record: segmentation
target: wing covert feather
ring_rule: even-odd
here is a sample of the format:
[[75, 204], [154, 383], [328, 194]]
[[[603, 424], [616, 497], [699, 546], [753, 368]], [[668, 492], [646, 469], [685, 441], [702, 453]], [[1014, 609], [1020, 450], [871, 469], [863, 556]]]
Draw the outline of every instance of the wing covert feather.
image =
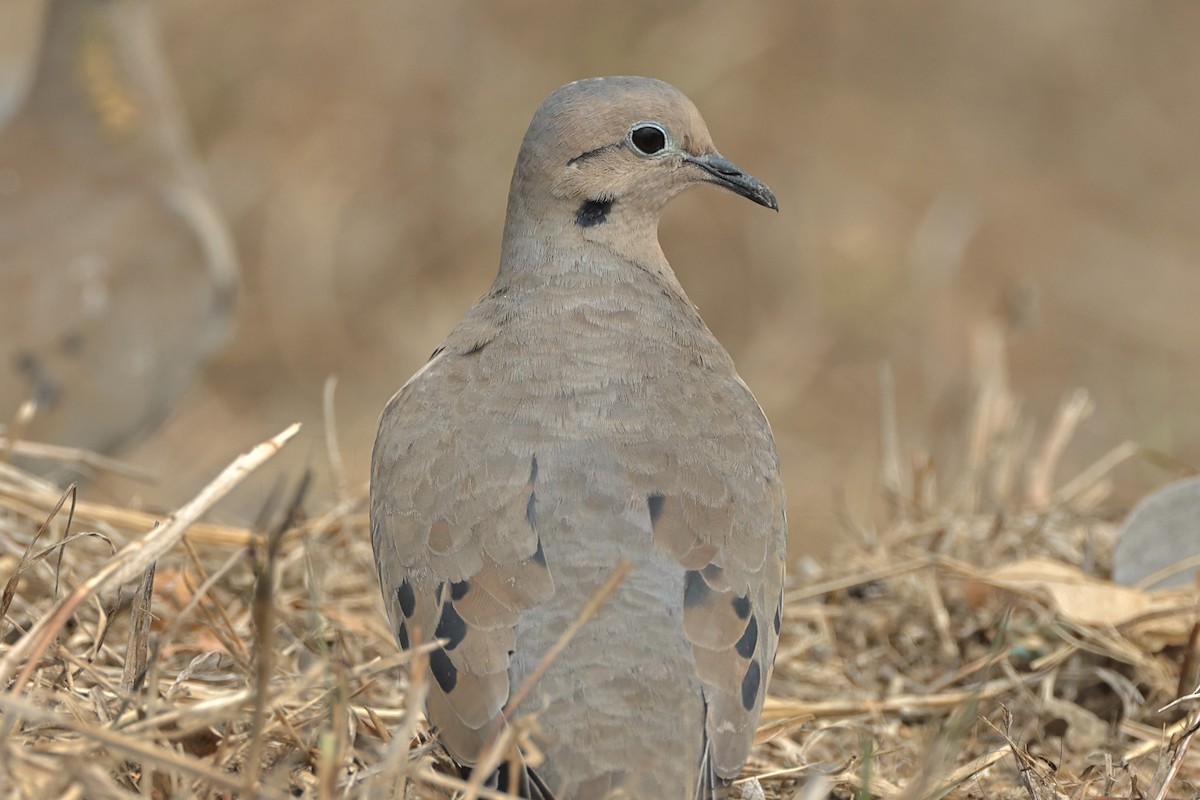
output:
[[681, 623], [705, 694], [710, 757], [715, 774], [726, 781], [736, 777], [751, 748], [777, 646], [786, 543], [786, 505], [774, 442], [764, 415], [746, 386], [734, 373], [729, 379], [701, 382], [709, 391], [693, 393], [685, 412], [710, 422], [704, 426], [675, 425], [675, 430], [692, 432], [668, 458], [643, 442], [630, 445], [625, 457], [632, 485], [645, 490], [652, 538], [659, 547], [675, 556], [686, 571]]
[[450, 752], [463, 763], [471, 763], [510, 694], [508, 667], [515, 644], [514, 627], [522, 612], [553, 594], [554, 584], [543, 557], [534, 514], [537, 468], [535, 455], [514, 440], [471, 429], [487, 422], [477, 415], [463, 416], [453, 407], [462, 400], [461, 394], [448, 400], [445, 386], [465, 385], [461, 371], [471, 366], [461, 358], [447, 360], [439, 354], [390, 401], [383, 413], [372, 463], [372, 538], [389, 617], [402, 648], [437, 638], [445, 642], [431, 657], [428, 714]]

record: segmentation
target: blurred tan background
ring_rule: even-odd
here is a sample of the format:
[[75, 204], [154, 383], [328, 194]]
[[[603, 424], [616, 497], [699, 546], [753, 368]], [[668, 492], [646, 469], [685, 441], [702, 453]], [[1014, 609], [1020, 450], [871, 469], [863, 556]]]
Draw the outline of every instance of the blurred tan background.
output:
[[[318, 492], [330, 493], [322, 416], [322, 384], [335, 374], [337, 432], [351, 492], [362, 491], [378, 411], [494, 277], [510, 170], [526, 124], [546, 93], [567, 80], [597, 74], [647, 74], [675, 83], [697, 102], [722, 153], [772, 186], [783, 210], [776, 216], [717, 191], [693, 191], [674, 203], [661, 225], [663, 245], [687, 290], [758, 396], [777, 433], [789, 491], [795, 551], [845, 534], [842, 507], [862, 523], [879, 509], [879, 363], [895, 369], [904, 453], [928, 448], [951, 476], [970, 409], [967, 342], [982, 320], [998, 320], [1009, 336], [1013, 385], [1043, 430], [1062, 396], [1078, 385], [1089, 388], [1099, 407], [1066, 458], [1067, 475], [1127, 437], [1189, 462], [1200, 461], [1200, 53], [1200, 4], [1105, 1], [888, 4], [864, 2], [464, 3], [296, 3], [292, 0], [179, 0], [158, 5], [164, 54], [215, 205], [228, 223], [241, 267], [241, 291], [230, 336], [156, 429], [119, 453], [160, 473], [155, 487], [105, 481], [89, 489], [102, 499], [180, 502], [239, 451], [299, 419], [305, 430], [270, 469], [318, 468]], [[225, 519], [253, 517], [269, 475], [222, 507]], [[1121, 502], [1164, 476], [1136, 465], [1121, 472]]]

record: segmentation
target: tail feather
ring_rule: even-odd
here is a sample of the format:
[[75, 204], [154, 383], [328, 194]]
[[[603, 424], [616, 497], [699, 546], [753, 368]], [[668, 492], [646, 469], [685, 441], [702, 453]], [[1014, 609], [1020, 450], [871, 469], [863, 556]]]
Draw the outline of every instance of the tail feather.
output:
[[[524, 763], [517, 761], [505, 761], [493, 772], [484, 783], [488, 788], [510, 793], [515, 797], [525, 800], [558, 800], [538, 773]], [[470, 768], [463, 768], [464, 773], [470, 773]]]
[[729, 797], [731, 782], [724, 779], [716, 774], [710, 750], [710, 741], [706, 735], [704, 748], [701, 758], [700, 767], [695, 794], [695, 800], [725, 800]]

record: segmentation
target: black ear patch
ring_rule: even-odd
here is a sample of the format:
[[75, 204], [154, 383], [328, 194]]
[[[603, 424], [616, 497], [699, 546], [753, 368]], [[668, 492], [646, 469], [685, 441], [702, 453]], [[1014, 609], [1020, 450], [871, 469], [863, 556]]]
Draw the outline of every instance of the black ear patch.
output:
[[579, 207], [576, 217], [576, 224], [581, 227], [586, 228], [595, 226], [605, 222], [614, 203], [612, 199], [591, 199], [586, 201]]

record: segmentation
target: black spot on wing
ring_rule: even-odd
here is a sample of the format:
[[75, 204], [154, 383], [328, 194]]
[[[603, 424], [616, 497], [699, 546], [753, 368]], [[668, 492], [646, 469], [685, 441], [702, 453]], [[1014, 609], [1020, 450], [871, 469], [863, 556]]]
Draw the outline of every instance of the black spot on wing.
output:
[[739, 619], [747, 619], [751, 612], [751, 603], [747, 594], [742, 596], [733, 598], [732, 603], [733, 608]]
[[439, 622], [435, 630], [436, 638], [449, 640], [444, 646], [447, 651], [454, 650], [463, 640], [467, 631], [467, 626], [451, 602], [445, 602], [443, 607]]
[[531, 467], [528, 481], [531, 485], [535, 483], [537, 479], [539, 470], [537, 456], [533, 455], [531, 459]]
[[486, 340], [482, 340], [475, 343], [462, 353], [463, 355], [468, 356], [477, 354], [483, 350], [492, 340], [488, 339]]
[[684, 604], [685, 608], [690, 608], [705, 604], [713, 592], [700, 572], [695, 570], [690, 570], [685, 573]]
[[[430, 653], [429, 662], [430, 669], [436, 681], [443, 692], [449, 693], [454, 689], [457, 683], [457, 670], [444, 650], [440, 648]], [[743, 694], [745, 685], [743, 682]]]
[[777, 607], [775, 611], [773, 623], [775, 635], [779, 635], [781, 628], [781, 623], [782, 601]]
[[399, 645], [402, 650], [408, 650], [410, 646], [410, 642], [406, 624], [402, 621], [398, 626], [396, 634]]
[[412, 587], [407, 580], [403, 580], [397, 588], [396, 595], [398, 603], [405, 617], [410, 619], [413, 614], [415, 609], [415, 595]]
[[463, 581], [452, 582], [450, 585], [451, 596], [452, 600], [456, 601], [460, 600], [467, 595], [470, 589], [470, 582], [465, 580]]
[[576, 217], [576, 225], [586, 228], [594, 226], [605, 222], [614, 202], [612, 199], [603, 200], [586, 200], [579, 208]]
[[661, 514], [665, 496], [657, 492], [649, 495], [647, 499], [647, 504], [652, 526], [655, 525]]
[[542, 566], [546, 566], [547, 562], [541, 541], [539, 537], [536, 552], [531, 556], [532, 560]]
[[750, 659], [756, 651], [758, 638], [758, 629], [756, 618], [752, 616], [746, 627], [744, 634], [735, 645], [736, 652], [743, 658]]
[[536, 492], [531, 492], [527, 504], [525, 515], [527, 522], [532, 529], [536, 531]]
[[761, 682], [761, 669], [757, 661], [752, 661], [742, 682], [741, 689], [743, 706], [748, 712], [754, 708]]

